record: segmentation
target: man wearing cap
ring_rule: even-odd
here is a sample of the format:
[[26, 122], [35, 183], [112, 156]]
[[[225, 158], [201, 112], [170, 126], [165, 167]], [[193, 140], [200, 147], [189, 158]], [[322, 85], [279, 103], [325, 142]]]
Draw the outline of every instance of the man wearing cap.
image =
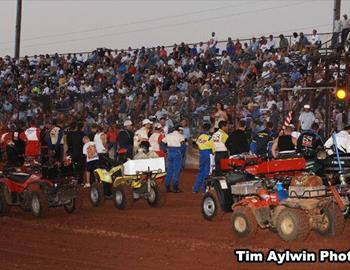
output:
[[182, 155], [181, 148], [183, 143], [185, 143], [185, 138], [180, 132], [181, 127], [177, 125], [172, 133], [166, 135], [162, 142], [167, 144], [168, 165], [167, 174], [165, 179], [165, 183], [167, 192], [171, 192], [170, 186], [171, 184], [171, 179], [173, 183], [173, 192], [178, 193], [183, 192], [179, 188], [179, 179], [181, 168], [182, 159]]
[[[343, 153], [350, 153], [350, 126], [346, 126], [343, 131], [337, 132], [335, 136], [337, 148]], [[330, 148], [336, 144], [333, 141], [333, 137], [331, 136], [326, 142], [324, 145], [327, 149], [327, 153], [330, 155], [334, 154], [335, 153], [334, 149], [335, 151], [334, 146], [332, 149]]]
[[193, 193], [198, 193], [199, 189], [202, 189], [203, 192], [205, 192], [205, 188], [204, 181], [209, 176], [210, 170], [210, 155], [214, 153], [215, 152], [213, 142], [210, 135], [209, 136], [210, 125], [209, 123], [205, 123], [202, 128], [203, 128], [202, 134], [200, 135], [196, 141], [197, 146], [198, 146], [200, 152], [199, 163], [199, 173], [196, 181], [193, 188]]
[[142, 127], [135, 132], [134, 139], [134, 152], [136, 153], [138, 149], [141, 142], [144, 141], [149, 141], [149, 134], [151, 130], [152, 123], [153, 122], [148, 119], [144, 119], [142, 122]]
[[133, 140], [134, 136], [132, 123], [130, 120], [126, 120], [123, 125], [124, 127], [120, 131], [117, 138], [117, 142], [118, 150], [122, 149], [123, 148], [127, 150], [127, 158], [132, 159], [133, 155], [133, 145], [134, 141]]
[[305, 106], [304, 104], [304, 111], [300, 114], [299, 119], [299, 131], [301, 128], [301, 132], [311, 129], [312, 125], [315, 121], [316, 118], [315, 117], [314, 113], [310, 111], [310, 105], [306, 104]]
[[157, 153], [159, 157], [165, 157], [165, 153], [164, 152], [161, 148], [160, 145], [162, 141], [165, 137], [165, 135], [162, 129], [162, 125], [160, 123], [156, 123], [154, 133], [150, 136], [149, 140], [150, 146], [150, 151], [153, 151]]

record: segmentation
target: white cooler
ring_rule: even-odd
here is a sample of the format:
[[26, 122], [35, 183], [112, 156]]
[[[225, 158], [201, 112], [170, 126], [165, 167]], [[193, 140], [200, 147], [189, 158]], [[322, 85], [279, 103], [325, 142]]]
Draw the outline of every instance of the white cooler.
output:
[[153, 171], [158, 171], [164, 173], [165, 173], [165, 161], [163, 157], [161, 158], [142, 159], [136, 160], [130, 160], [123, 164], [123, 174], [126, 175], [136, 175], [138, 171], [139, 172], [147, 172], [148, 170]]

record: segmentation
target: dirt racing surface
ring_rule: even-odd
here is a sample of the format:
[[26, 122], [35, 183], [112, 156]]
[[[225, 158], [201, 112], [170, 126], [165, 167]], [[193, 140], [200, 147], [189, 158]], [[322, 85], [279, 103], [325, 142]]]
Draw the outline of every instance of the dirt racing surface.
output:
[[203, 220], [200, 210], [201, 195], [191, 194], [191, 188], [196, 176], [196, 171], [184, 171], [181, 177], [181, 186], [186, 193], [180, 194], [168, 194], [167, 203], [162, 209], [151, 209], [145, 201], [137, 201], [132, 210], [122, 211], [115, 208], [112, 201], [107, 201], [102, 208], [93, 208], [88, 200], [87, 193], [84, 194], [84, 206], [80, 213], [70, 215], [65, 213], [63, 209], [52, 209], [48, 217], [44, 219], [35, 219], [28, 213], [23, 212], [19, 209], [12, 209], [10, 216], [0, 218], [0, 270], [21, 269], [42, 270], [46, 269], [55, 270], [68, 269], [72, 270], [143, 269], [291, 269], [306, 269], [310, 267], [317, 269], [350, 269], [350, 264], [286, 264], [282, 266], [278, 266], [274, 263], [262, 265], [237, 263], [233, 254], [235, 249], [248, 249], [265, 253], [272, 248], [279, 250], [290, 249], [294, 251], [305, 249], [316, 252], [320, 249], [334, 249], [338, 251], [345, 251], [350, 249], [350, 226], [347, 222], [344, 234], [331, 238], [324, 238], [312, 233], [306, 242], [298, 242], [288, 243], [284, 242], [275, 234], [269, 231], [259, 231], [254, 239], [249, 238], [244, 240], [235, 238], [230, 231], [230, 214], [226, 215], [222, 221], [210, 222]]

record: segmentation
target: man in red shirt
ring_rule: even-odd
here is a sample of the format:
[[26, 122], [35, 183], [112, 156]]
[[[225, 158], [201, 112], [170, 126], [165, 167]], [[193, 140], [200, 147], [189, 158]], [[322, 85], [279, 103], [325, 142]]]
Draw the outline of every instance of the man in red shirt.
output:
[[40, 130], [36, 125], [35, 121], [33, 120], [32, 119], [30, 127], [20, 134], [20, 139], [25, 142], [25, 156], [31, 158], [38, 158], [40, 155]]

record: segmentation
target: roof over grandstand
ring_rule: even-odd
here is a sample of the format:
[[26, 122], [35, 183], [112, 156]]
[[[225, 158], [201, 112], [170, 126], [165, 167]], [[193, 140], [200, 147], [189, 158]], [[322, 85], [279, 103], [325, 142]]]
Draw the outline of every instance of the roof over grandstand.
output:
[[[23, 4], [22, 39], [21, 55], [30, 55], [43, 53], [91, 51], [97, 47], [120, 48], [163, 45], [185, 42], [207, 41], [212, 31], [216, 31], [218, 40], [225, 40], [230, 36], [234, 38], [249, 38], [256, 36], [285, 33], [290, 34], [294, 31], [302, 31], [309, 34], [314, 28], [321, 32], [332, 32], [332, 17], [333, 1], [260, 1], [256, 0], [242, 1], [199, 1], [167, 0], [163, 1], [151, 0], [128, 1], [120, 0], [25, 0]], [[16, 7], [16, 0], [1, 0], [0, 5], [0, 55], [13, 54]], [[342, 14], [350, 11], [350, 1], [342, 1]]]

